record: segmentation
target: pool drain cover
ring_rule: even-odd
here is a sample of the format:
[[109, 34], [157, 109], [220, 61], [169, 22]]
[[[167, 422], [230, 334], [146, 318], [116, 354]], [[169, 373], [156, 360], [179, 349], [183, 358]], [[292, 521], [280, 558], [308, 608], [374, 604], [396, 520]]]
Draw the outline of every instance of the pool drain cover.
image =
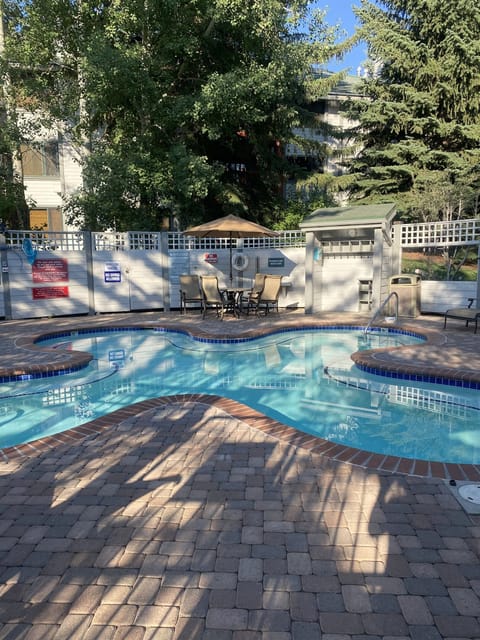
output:
[[480, 505], [480, 485], [476, 484], [468, 484], [462, 486], [458, 488], [458, 492], [463, 499], [468, 501], [474, 504]]

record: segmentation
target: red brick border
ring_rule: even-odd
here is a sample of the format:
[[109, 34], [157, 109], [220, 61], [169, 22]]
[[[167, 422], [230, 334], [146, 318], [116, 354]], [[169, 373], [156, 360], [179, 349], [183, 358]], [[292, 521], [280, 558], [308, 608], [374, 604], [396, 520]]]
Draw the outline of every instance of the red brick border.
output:
[[77, 444], [86, 437], [97, 435], [131, 417], [149, 410], [172, 404], [180, 404], [190, 402], [205, 404], [216, 408], [260, 431], [290, 445], [308, 450], [311, 454], [325, 456], [332, 460], [386, 473], [396, 473], [413, 476], [478, 482], [480, 478], [480, 466], [468, 464], [457, 464], [411, 459], [381, 454], [377, 454], [331, 442], [316, 436], [300, 432], [293, 428], [276, 421], [245, 405], [232, 400], [213, 395], [187, 394], [155, 398], [130, 405], [105, 416], [53, 436], [38, 439], [32, 442], [6, 448], [0, 450], [0, 457], [5, 462], [25, 459], [44, 452], [62, 444]]

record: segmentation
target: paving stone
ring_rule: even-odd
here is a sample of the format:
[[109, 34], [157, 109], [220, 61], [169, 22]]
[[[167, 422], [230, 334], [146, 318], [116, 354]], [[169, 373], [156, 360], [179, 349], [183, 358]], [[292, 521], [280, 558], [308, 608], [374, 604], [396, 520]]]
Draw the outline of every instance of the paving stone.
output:
[[290, 595], [290, 611], [292, 620], [311, 621], [316, 621], [318, 617], [318, 612], [316, 600], [314, 594], [310, 593], [292, 592]]
[[[55, 640], [70, 640], [73, 638], [84, 638], [88, 633], [91, 626], [93, 616], [89, 615], [73, 614], [73, 613], [66, 616], [62, 621], [59, 627], [54, 631], [54, 635], [49, 637], [54, 637]], [[48, 634], [43, 637], [47, 638]]]
[[442, 637], [439, 632], [437, 628], [433, 626], [410, 626], [409, 631], [411, 640], [442, 640]]
[[291, 552], [287, 554], [288, 573], [295, 575], [307, 575], [312, 573], [312, 562], [310, 556], [306, 553]]
[[236, 607], [240, 609], [246, 609], [250, 610], [262, 608], [263, 590], [261, 582], [239, 582], [237, 588]]
[[299, 576], [278, 574], [279, 575], [264, 575], [263, 588], [267, 591], [272, 590], [289, 591], [287, 592], [296, 591], [300, 591], [302, 583]]
[[477, 640], [480, 636], [480, 626], [476, 618], [472, 617], [464, 616], [436, 615], [434, 618], [435, 623], [439, 631], [442, 636], [475, 638]]
[[241, 539], [242, 544], [262, 544], [263, 542], [264, 531], [263, 527], [257, 526], [245, 526], [242, 528]]
[[237, 576], [232, 573], [209, 572], [200, 574], [198, 586], [204, 589], [234, 589], [237, 585]]
[[248, 615], [248, 628], [255, 630], [272, 632], [277, 631], [286, 631], [290, 630], [291, 619], [289, 613], [285, 611], [259, 610], [250, 611]]
[[407, 593], [404, 581], [398, 578], [382, 577], [371, 577], [366, 577], [365, 582], [368, 591], [373, 594], [388, 593], [398, 595]]
[[135, 624], [144, 627], [175, 627], [178, 619], [179, 611], [179, 607], [168, 607], [157, 605], [142, 605], [137, 608], [135, 620]]
[[[0, 599], [3, 600], [13, 599], [18, 600], [22, 600], [33, 603], [38, 602], [42, 602], [49, 599], [53, 591], [57, 588], [59, 581], [59, 576], [38, 576], [32, 583], [31, 585], [12, 585], [5, 591], [0, 593]], [[23, 593], [14, 593], [15, 589], [12, 588], [15, 586], [22, 588]]]
[[146, 632], [145, 627], [131, 627], [117, 627], [113, 636], [113, 640], [145, 640]]
[[325, 638], [325, 635], [322, 635], [319, 623], [314, 623], [300, 622], [294, 621], [292, 624], [292, 634], [291, 636], [292, 640], [312, 640], [318, 638]]
[[236, 589], [225, 590], [218, 590], [214, 589], [209, 592], [207, 591], [205, 592], [210, 594], [209, 597], [209, 606], [212, 608], [220, 608], [229, 609], [235, 607], [237, 593]]
[[408, 635], [408, 629], [402, 616], [397, 614], [365, 613], [367, 614], [362, 614], [362, 621], [367, 634], [377, 635], [381, 637], [387, 635]]
[[234, 573], [238, 573], [239, 569], [239, 564], [241, 559], [233, 558], [217, 558], [215, 564], [214, 570], [222, 573], [229, 572]]
[[385, 561], [386, 571], [387, 575], [393, 577], [398, 577], [403, 578], [412, 576], [412, 571], [410, 565], [407, 561], [404, 555], [388, 554]]
[[199, 583], [200, 575], [198, 572], [180, 571], [164, 571], [163, 573], [162, 586], [167, 587], [179, 587], [190, 588], [197, 587]]
[[232, 636], [232, 640], [264, 640], [264, 635], [260, 632], [248, 630], [242, 630], [238, 631], [234, 631]]
[[445, 587], [441, 581], [436, 579], [420, 578], [406, 578], [404, 581], [405, 587], [409, 594], [425, 596], [442, 596], [448, 593]]
[[287, 559], [269, 558], [262, 560], [263, 564], [263, 571], [264, 575], [274, 575], [287, 574]]
[[372, 611], [372, 609], [368, 592], [364, 585], [344, 585], [342, 588], [342, 594], [346, 611], [353, 613], [364, 613]]
[[419, 596], [413, 596], [399, 595], [398, 600], [402, 613], [408, 625], [433, 625], [433, 618], [424, 599]]
[[317, 605], [320, 612], [345, 612], [345, 604], [342, 595], [337, 593], [324, 592], [326, 593], [318, 593], [316, 597], [317, 601]]
[[102, 604], [97, 609], [94, 615], [93, 624], [103, 625], [106, 624], [110, 624], [116, 626], [125, 626], [133, 624], [137, 613], [137, 607], [133, 605], [108, 605]]
[[210, 591], [203, 589], [185, 589], [181, 599], [180, 612], [180, 616], [191, 617], [205, 617], [208, 610], [209, 597]]
[[438, 572], [438, 576], [446, 587], [460, 587], [469, 588], [469, 583], [465, 576], [459, 568], [459, 567], [453, 564], [436, 564], [434, 569]]
[[433, 616], [438, 615], [457, 615], [458, 612], [452, 601], [449, 597], [428, 596], [423, 599], [427, 605]]
[[319, 617], [322, 633], [357, 634], [363, 634], [365, 631], [362, 617], [358, 614], [346, 613], [321, 612]]
[[36, 624], [40, 623], [51, 625], [60, 624], [69, 611], [69, 606], [64, 603], [43, 602], [33, 605], [25, 610], [18, 610], [22, 615], [22, 621]]
[[250, 581], [248, 582], [261, 581], [263, 578], [263, 560], [259, 558], [241, 558], [239, 562], [238, 573], [238, 580], [241, 581]]
[[286, 557], [286, 551], [284, 547], [279, 545], [253, 544], [252, 547], [251, 556], [253, 557], [266, 559], [271, 558], [279, 558], [281, 559]]
[[201, 640], [233, 640], [233, 631], [229, 630], [211, 629], [206, 629], [201, 636]]
[[90, 585], [84, 588], [72, 604], [70, 608], [70, 612], [76, 614], [93, 614], [102, 601], [105, 590], [105, 587], [97, 585]]
[[206, 572], [214, 570], [217, 556], [215, 550], [202, 550], [204, 549], [194, 551], [192, 557], [190, 566], [192, 571], [202, 571]]
[[474, 592], [471, 589], [450, 587], [448, 591], [451, 598], [459, 614], [465, 616], [471, 616], [480, 617], [480, 600]]
[[477, 558], [473, 552], [459, 549], [440, 549], [439, 552], [441, 558], [443, 562], [455, 564], [474, 564], [477, 562]]
[[223, 609], [210, 608], [206, 617], [206, 629], [223, 629], [228, 630], [247, 629], [248, 621], [248, 611], [243, 609], [231, 609], [221, 608]]
[[263, 604], [262, 608], [266, 610], [288, 610], [290, 605], [290, 599], [289, 592], [283, 591], [263, 591], [263, 598], [262, 602]]
[[156, 596], [161, 586], [161, 580], [154, 578], [140, 577], [133, 586], [128, 600], [128, 604], [143, 605], [153, 604], [156, 600]]
[[308, 552], [309, 545], [307, 539], [307, 535], [303, 533], [287, 533], [285, 536], [285, 543], [287, 552]]

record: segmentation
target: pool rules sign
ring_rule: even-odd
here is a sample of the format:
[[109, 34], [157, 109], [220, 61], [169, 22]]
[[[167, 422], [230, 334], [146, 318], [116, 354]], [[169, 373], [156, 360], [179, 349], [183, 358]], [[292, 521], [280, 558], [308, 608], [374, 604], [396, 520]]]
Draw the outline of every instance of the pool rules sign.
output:
[[63, 258], [51, 258], [43, 259], [37, 258], [32, 265], [32, 280], [34, 284], [41, 284], [45, 286], [32, 287], [32, 300], [39, 300], [69, 297], [69, 290], [68, 286], [53, 284], [54, 283], [69, 282], [68, 261]]
[[116, 262], [106, 262], [104, 266], [104, 283], [121, 283], [121, 267], [120, 263]]

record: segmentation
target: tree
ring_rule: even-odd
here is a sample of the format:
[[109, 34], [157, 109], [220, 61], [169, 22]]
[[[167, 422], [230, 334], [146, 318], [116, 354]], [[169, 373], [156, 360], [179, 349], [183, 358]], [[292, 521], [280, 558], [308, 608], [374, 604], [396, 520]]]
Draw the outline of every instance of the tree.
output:
[[67, 201], [65, 209], [73, 221], [91, 229], [106, 228], [126, 229], [159, 228], [165, 215], [178, 216], [182, 226], [233, 211], [264, 223], [279, 197], [280, 176], [286, 171], [286, 162], [279, 152], [279, 142], [289, 139], [293, 127], [300, 123], [305, 103], [326, 91], [335, 79], [322, 80], [313, 73], [312, 63], [325, 61], [337, 50], [335, 31], [314, 20], [309, 33], [297, 33], [309, 5], [308, 0], [298, 0], [286, 3], [275, 0], [127, 0], [28, 0], [5, 0], [8, 29], [6, 52], [18, 103], [42, 113], [47, 123], [62, 122], [62, 134], [83, 147], [83, 189]]
[[[15, 153], [18, 148], [18, 142], [19, 136], [17, 124], [17, 112], [9, 106], [7, 86], [8, 82], [8, 76], [7, 69], [0, 64], [0, 217], [1, 225], [13, 228], [26, 228], [28, 209], [26, 203], [23, 183], [20, 174], [15, 171]], [[2, 4], [2, 0], [0, 0], [0, 62], [4, 49], [4, 38]]]
[[454, 214], [470, 214], [480, 187], [480, 14], [477, 0], [387, 0], [380, 5], [364, 0], [356, 13], [361, 22], [360, 36], [368, 43], [371, 62], [369, 66], [370, 77], [365, 81], [365, 89], [370, 100], [356, 103], [352, 114], [359, 119], [358, 134], [363, 144], [363, 152], [352, 162], [350, 174], [342, 179], [344, 188], [349, 190], [352, 198], [373, 201], [395, 200], [404, 219], [449, 219]]

